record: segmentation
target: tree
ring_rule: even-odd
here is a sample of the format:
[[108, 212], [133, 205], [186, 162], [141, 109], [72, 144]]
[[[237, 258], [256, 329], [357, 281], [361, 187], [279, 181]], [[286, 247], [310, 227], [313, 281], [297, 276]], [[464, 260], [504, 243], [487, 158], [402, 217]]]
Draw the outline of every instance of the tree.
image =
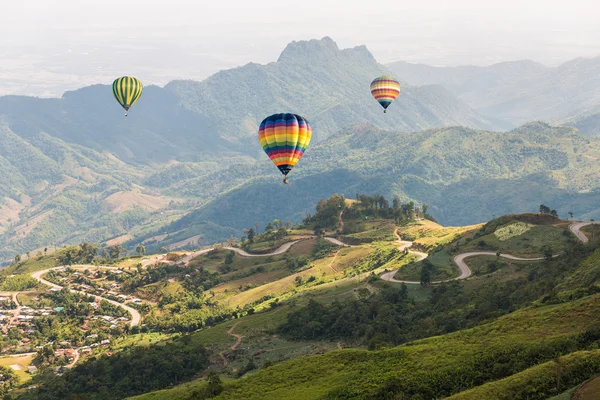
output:
[[250, 228], [247, 233], [247, 236], [249, 243], [253, 243], [254, 238], [255, 234], [254, 229], [252, 228]]
[[569, 216], [572, 221], [573, 219], [574, 213], [572, 211], [568, 211]]
[[138, 245], [135, 250], [137, 250], [136, 251], [140, 257], [144, 256], [146, 251], [145, 246], [141, 245]]
[[274, 228], [273, 224], [270, 222], [266, 224], [265, 228], [265, 232], [267, 232], [273, 230]]
[[46, 246], [44, 249], [44, 254], [46, 254], [48, 249]]
[[558, 218], [558, 214], [556, 210], [555, 211], [554, 209], [550, 211], [550, 215], [555, 218]]
[[543, 204], [542, 203], [539, 207], [539, 212], [544, 215], [550, 214], [551, 211], [550, 207], [547, 206]]
[[420, 283], [424, 286], [429, 286], [431, 283], [431, 276], [432, 264], [427, 260], [425, 260], [421, 269]]
[[235, 236], [231, 235], [227, 241], [228, 246], [232, 247], [236, 245], [238, 242], [237, 238]]
[[551, 261], [553, 257], [553, 251], [551, 246], [547, 245], [542, 248], [544, 259], [547, 261]]
[[18, 254], [17, 254], [14, 259], [15, 261], [15, 263], [19, 263], [21, 260], [21, 256]]
[[428, 209], [428, 205], [427, 204], [423, 204], [422, 207], [422, 211], [424, 219], [425, 218], [427, 214]]
[[223, 390], [223, 385], [221, 380], [219, 376], [215, 371], [211, 371], [208, 375], [208, 384], [204, 392], [206, 397], [213, 397], [219, 395]]
[[124, 249], [120, 244], [116, 245], [110, 246], [107, 248], [109, 256], [112, 259], [118, 259], [121, 255], [123, 253]]
[[233, 263], [234, 257], [234, 253], [233, 251], [229, 251], [226, 256], [224, 262], [226, 265], [230, 265]]
[[27, 258], [28, 259], [30, 259], [30, 251], [28, 251], [26, 252]]

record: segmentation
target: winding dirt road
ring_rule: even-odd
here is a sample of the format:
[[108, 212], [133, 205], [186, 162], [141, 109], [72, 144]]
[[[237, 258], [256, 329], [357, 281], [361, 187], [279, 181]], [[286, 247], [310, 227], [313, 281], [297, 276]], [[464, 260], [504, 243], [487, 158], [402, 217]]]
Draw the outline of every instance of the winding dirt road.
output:
[[[454, 256], [453, 261], [459, 268], [460, 272], [459, 276], [454, 278], [431, 282], [433, 284], [438, 284], [451, 281], [465, 279], [472, 275], [472, 271], [466, 263], [464, 259], [476, 256], [496, 256], [497, 252], [483, 251], [477, 251], [462, 253]], [[575, 222], [568, 227], [574, 235], [583, 243], [587, 243], [588, 239], [580, 229], [591, 224], [596, 224], [596, 222]], [[389, 282], [411, 284], [420, 284], [420, 282], [393, 279], [398, 270], [392, 270], [381, 275], [382, 279]], [[523, 258], [514, 256], [509, 254], [501, 253], [499, 256], [507, 259], [519, 261], [539, 261], [544, 259], [543, 257], [533, 258]], [[396, 231], [393, 233], [398, 237], [399, 249], [404, 250], [412, 246], [412, 242], [402, 240]], [[409, 253], [419, 256], [418, 262], [429, 256], [425, 253], [409, 250]], [[557, 255], [552, 256], [556, 257]]]
[[573, 234], [575, 234], [580, 241], [586, 244], [589, 240], [585, 235], [580, 229], [584, 227], [589, 225], [598, 224], [598, 222], [589, 221], [587, 222], [575, 222], [570, 225], [569, 228]]
[[[235, 344], [232, 345], [229, 349], [233, 351], [234, 350], [239, 346], [243, 337], [242, 335], [233, 333], [233, 332], [236, 327], [240, 322], [239, 320], [238, 322], [234, 323], [231, 327], [227, 332], [230, 336], [233, 336], [236, 340]], [[221, 351], [219, 355], [223, 361], [224, 367], [228, 366], [228, 361], [226, 356], [225, 355], [225, 351]], [[235, 373], [235, 368], [234, 371]]]

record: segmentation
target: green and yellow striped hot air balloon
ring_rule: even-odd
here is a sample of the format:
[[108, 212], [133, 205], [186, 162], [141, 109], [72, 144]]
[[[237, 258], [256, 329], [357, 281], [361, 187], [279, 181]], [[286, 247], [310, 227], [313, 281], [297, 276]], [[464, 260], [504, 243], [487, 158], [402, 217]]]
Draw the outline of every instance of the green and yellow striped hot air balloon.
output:
[[126, 110], [125, 115], [127, 117], [129, 108], [140, 98], [143, 90], [143, 86], [140, 80], [133, 77], [125, 76], [116, 79], [113, 83], [112, 88], [114, 96], [122, 107]]

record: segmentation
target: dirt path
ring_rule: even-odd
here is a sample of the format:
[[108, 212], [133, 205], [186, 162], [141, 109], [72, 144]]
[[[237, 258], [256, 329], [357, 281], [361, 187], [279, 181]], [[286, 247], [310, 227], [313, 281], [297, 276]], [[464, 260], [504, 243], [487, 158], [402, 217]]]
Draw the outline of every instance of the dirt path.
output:
[[80, 353], [79, 353], [78, 349], [74, 349], [75, 356], [73, 361], [69, 364], [64, 367], [69, 368], [73, 368], [75, 364], [76, 364], [80, 357]]
[[[234, 323], [231, 328], [227, 331], [227, 334], [232, 336], [236, 338], [236, 342], [228, 349], [232, 351], [236, 349], [240, 344], [243, 337], [242, 335], [233, 333], [233, 332], [236, 327], [240, 322], [239, 320], [238, 322]], [[228, 365], [228, 361], [225, 355], [225, 351], [221, 351], [219, 355], [223, 361], [223, 366], [225, 367]], [[235, 368], [234, 371], [235, 373]]]
[[575, 400], [597, 400], [600, 395], [600, 377], [597, 377], [583, 384], [580, 389], [578, 389], [571, 399]]

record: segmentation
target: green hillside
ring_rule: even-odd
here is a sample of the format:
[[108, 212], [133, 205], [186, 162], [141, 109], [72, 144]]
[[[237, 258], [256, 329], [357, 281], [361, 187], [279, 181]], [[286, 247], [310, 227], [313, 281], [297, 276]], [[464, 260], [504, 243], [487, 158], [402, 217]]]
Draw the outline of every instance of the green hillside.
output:
[[[480, 226], [446, 227], [421, 219], [424, 210], [412, 203], [359, 194], [360, 201], [349, 201], [338, 195], [319, 201], [314, 212], [293, 230], [284, 221], [273, 221], [254, 233], [255, 225], [233, 249], [218, 247], [198, 254], [185, 265], [176, 263], [186, 255], [175, 251], [167, 256], [168, 262], [144, 263], [147, 259], [165, 260], [159, 255], [110, 261], [122, 268], [122, 274], [90, 272], [88, 282], [72, 269], [47, 276], [63, 285], [85, 282], [95, 288], [100, 283], [122, 294], [139, 297], [143, 325], [117, 336], [111, 347], [84, 358], [76, 367], [58, 376], [48, 371], [34, 376], [31, 383], [39, 387], [19, 395], [19, 399], [55, 400], [72, 394], [90, 400], [126, 398], [139, 395], [136, 399], [196, 399], [213, 398], [320, 399], [439, 398], [456, 395], [474, 398], [480, 393], [501, 399], [502, 387], [509, 386], [514, 396], [529, 392], [534, 399], [543, 399], [563, 392], [600, 373], [596, 351], [600, 336], [596, 319], [600, 306], [595, 268], [599, 250], [596, 239], [583, 246], [568, 229], [569, 221], [538, 213], [502, 216]], [[516, 262], [484, 255], [467, 259], [473, 273], [468, 279], [433, 285], [389, 283], [380, 278], [383, 272], [436, 262], [440, 255], [493, 250], [529, 257], [543, 256], [548, 246], [561, 253], [555, 258]], [[103, 263], [81, 247], [13, 265], [4, 274], [22, 274], [55, 265], [70, 251], [75, 263]], [[431, 253], [425, 262], [415, 263], [415, 253], [400, 251], [395, 230]], [[305, 236], [322, 230], [357, 245], [343, 248], [333, 240]], [[243, 252], [268, 252], [286, 243], [289, 248], [282, 253], [248, 255]], [[456, 277], [459, 271], [450, 271], [447, 278]], [[558, 371], [549, 377], [546, 371]]]
[[[336, 398], [375, 399], [384, 396], [419, 396], [423, 398], [441, 398], [492, 381], [516, 374], [539, 363], [550, 362], [495, 384], [489, 384], [455, 398], [470, 398], [503, 399], [506, 391], [497, 390], [499, 385], [505, 385], [512, 394], [529, 393], [532, 399], [545, 399], [600, 372], [597, 352], [577, 353], [560, 360], [564, 375], [561, 386], [557, 384], [556, 377], [542, 374], [558, 369], [554, 359], [559, 355], [585, 349], [597, 342], [598, 336], [595, 316], [600, 306], [598, 295], [594, 297], [564, 305], [549, 306], [521, 311], [492, 323], [460, 332], [414, 342], [389, 350], [371, 352], [356, 350], [335, 351], [322, 355], [285, 362], [257, 372], [242, 380], [225, 385], [218, 399], [321, 399]], [[209, 397], [189, 397], [195, 390], [193, 385], [187, 387], [187, 393], [177, 389], [160, 393], [173, 399], [200, 399]], [[136, 400], [157, 398], [151, 394], [137, 397]], [[531, 379], [523, 383], [522, 375]], [[475, 397], [487, 393], [486, 397]], [[542, 379], [534, 380], [534, 376]]]
[[[217, 198], [169, 225], [168, 231], [190, 231], [184, 235], [192, 236], [193, 227], [210, 220], [220, 225], [240, 229], [251, 226], [257, 221], [263, 223], [283, 216], [296, 221], [306, 214], [318, 199], [340, 192], [352, 199], [357, 192], [378, 192], [390, 199], [396, 196], [428, 204], [432, 215], [446, 225], [463, 225], [481, 222], [503, 214], [536, 209], [540, 203], [549, 203], [564, 217], [571, 210], [578, 218], [594, 218], [600, 215], [596, 202], [598, 182], [594, 177], [597, 170], [596, 160], [600, 155], [600, 142], [582, 135], [572, 128], [555, 127], [538, 121], [505, 133], [481, 131], [455, 127], [412, 133], [389, 132], [365, 123], [346, 128], [321, 143], [312, 146], [293, 173], [289, 185], [282, 187], [277, 184], [277, 172], [264, 163], [239, 170], [239, 174], [228, 173], [222, 176], [223, 180], [229, 179], [237, 185], [225, 191]], [[209, 179], [201, 178], [183, 187], [186, 194], [193, 193], [202, 198], [201, 186]], [[245, 206], [247, 199], [254, 199], [251, 207]], [[248, 179], [244, 185], [241, 177]], [[244, 213], [237, 212], [243, 207]]]

